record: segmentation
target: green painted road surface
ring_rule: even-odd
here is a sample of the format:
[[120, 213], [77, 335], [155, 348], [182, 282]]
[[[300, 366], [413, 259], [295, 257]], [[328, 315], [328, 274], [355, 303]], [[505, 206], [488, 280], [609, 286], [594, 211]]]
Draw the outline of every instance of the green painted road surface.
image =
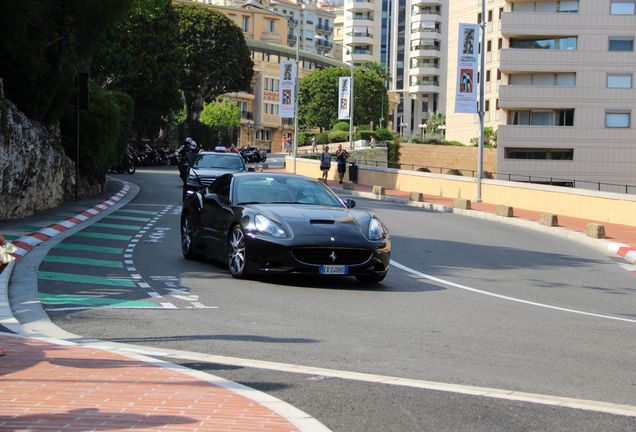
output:
[[90, 238], [99, 239], [112, 240], [129, 241], [133, 236], [115, 234], [111, 234], [99, 232], [87, 231], [82, 231], [73, 235], [73, 237]]
[[136, 231], [141, 229], [144, 226], [133, 225], [115, 224], [105, 223], [97, 222], [99, 223], [94, 223], [90, 226], [101, 228], [107, 228], [125, 230], [132, 230]]
[[60, 273], [56, 272], [40, 271], [38, 274], [38, 279], [43, 280], [58, 281], [62, 282], [79, 283], [91, 285], [100, 285], [136, 288], [135, 283], [130, 278], [116, 277], [109, 277], [85, 275], [68, 273]]
[[149, 301], [120, 299], [103, 297], [95, 297], [75, 295], [65, 294], [61, 294], [39, 293], [39, 299], [42, 303], [52, 305], [61, 305], [68, 304], [73, 305], [90, 306], [132, 307], [160, 307], [157, 304]]
[[55, 246], [53, 249], [74, 250], [90, 252], [102, 253], [107, 254], [122, 254], [124, 249], [122, 248], [107, 247], [67, 242], [63, 242]]
[[131, 221], [142, 222], [146, 222], [150, 220], [150, 218], [139, 217], [131, 216], [124, 216], [112, 214], [107, 216], [102, 220], [112, 219], [119, 220]]
[[43, 260], [44, 262], [59, 263], [66, 263], [79, 265], [92, 266], [102, 267], [117, 268], [123, 268], [123, 265], [121, 261], [102, 260], [76, 257], [65, 256], [51, 255], [47, 255]]
[[21, 237], [21, 236], [9, 234], [3, 234], [3, 237], [8, 241], [12, 241], [17, 239]]
[[155, 215], [159, 213], [155, 211], [140, 210], [126, 209], [120, 209], [115, 212], [116, 213], [120, 213], [120, 212], [137, 214], [150, 215], [154, 216]]

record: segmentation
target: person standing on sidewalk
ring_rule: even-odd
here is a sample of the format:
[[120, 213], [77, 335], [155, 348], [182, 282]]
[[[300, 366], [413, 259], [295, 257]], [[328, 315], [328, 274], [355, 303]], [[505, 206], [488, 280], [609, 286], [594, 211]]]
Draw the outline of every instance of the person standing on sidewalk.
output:
[[321, 154], [320, 161], [320, 169], [322, 172], [322, 178], [326, 183], [328, 174], [331, 166], [331, 156], [329, 152], [329, 146], [325, 146], [323, 153]]
[[339, 181], [339, 184], [342, 184], [343, 182], [344, 175], [346, 171], [346, 162], [349, 156], [349, 154], [346, 149], [343, 149], [342, 144], [339, 144], [336, 153], [337, 168]]
[[312, 153], [316, 153], [317, 147], [317, 141], [315, 136], [313, 136], [311, 140], [312, 152]]

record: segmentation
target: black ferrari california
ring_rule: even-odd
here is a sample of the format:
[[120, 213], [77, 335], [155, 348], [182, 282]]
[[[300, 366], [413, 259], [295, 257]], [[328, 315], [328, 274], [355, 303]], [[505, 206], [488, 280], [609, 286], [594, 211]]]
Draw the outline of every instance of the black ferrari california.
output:
[[366, 211], [354, 210], [355, 203], [352, 199], [343, 201], [321, 182], [296, 175], [269, 173], [236, 173], [221, 176], [211, 185], [186, 197], [181, 216], [181, 243], [183, 255], [189, 259], [208, 256], [226, 263], [233, 277], [243, 278], [251, 274], [298, 273], [313, 275], [350, 275], [362, 282], [377, 283], [384, 279], [389, 268], [391, 243], [387, 229], [376, 216]]

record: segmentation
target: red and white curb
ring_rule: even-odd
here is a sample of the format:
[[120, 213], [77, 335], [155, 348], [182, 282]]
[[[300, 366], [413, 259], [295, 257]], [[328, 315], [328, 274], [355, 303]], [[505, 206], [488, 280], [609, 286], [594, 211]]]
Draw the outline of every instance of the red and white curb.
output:
[[620, 264], [624, 269], [636, 275], [636, 248], [630, 246], [625, 244], [617, 243], [608, 245], [608, 250], [610, 254], [618, 256], [624, 259], [629, 264]]
[[129, 184], [125, 184], [119, 191], [107, 200], [74, 216], [68, 218], [62, 221], [50, 225], [36, 232], [25, 235], [11, 242], [18, 249], [12, 254], [18, 261], [35, 247], [42, 243], [47, 241], [65, 231], [78, 225], [113, 206], [123, 199], [129, 192], [131, 188]]

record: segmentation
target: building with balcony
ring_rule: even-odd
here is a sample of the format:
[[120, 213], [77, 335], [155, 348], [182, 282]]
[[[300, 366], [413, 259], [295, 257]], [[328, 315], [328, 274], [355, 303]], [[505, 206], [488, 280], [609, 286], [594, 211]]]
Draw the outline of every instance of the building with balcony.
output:
[[[521, 179], [530, 176], [536, 181], [575, 185], [581, 187], [624, 192], [626, 187], [606, 185], [636, 185], [636, 132], [631, 118], [636, 109], [636, 92], [634, 88], [636, 20], [636, 2], [632, 0], [577, 0], [543, 1], [507, 0], [488, 3], [486, 22], [493, 28], [486, 31], [486, 125], [498, 128], [498, 171], [503, 176]], [[465, 142], [478, 134], [478, 115], [454, 115], [454, 85], [452, 78], [448, 83], [447, 137]], [[479, 10], [459, 13], [464, 0], [450, 1], [459, 8], [451, 9], [451, 19], [457, 22], [477, 22], [477, 16], [471, 21], [464, 21]], [[454, 73], [449, 66], [449, 75], [454, 77]]]
[[[204, 0], [198, 2], [208, 5], [227, 16], [242, 29], [254, 64], [254, 74], [249, 91], [230, 93], [224, 95], [239, 104], [241, 116], [237, 146], [253, 146], [280, 152], [282, 137], [293, 137], [293, 119], [284, 119], [278, 116], [280, 61], [296, 60], [296, 48], [287, 46], [287, 36], [289, 32], [288, 21], [280, 16], [266, 10], [251, 7], [243, 8], [244, 1]], [[303, 77], [315, 69], [330, 66], [347, 66], [342, 62], [311, 51], [300, 50], [299, 77]]]
[[[305, 51], [317, 53], [321, 55], [331, 54], [333, 49], [333, 33], [334, 22], [336, 14], [326, 8], [322, 7], [322, 3], [314, 0], [307, 0], [303, 1], [293, 0], [269, 0], [269, 7], [275, 11], [289, 17], [294, 22], [298, 24], [300, 40], [300, 49]], [[291, 27], [287, 35], [288, 41], [288, 45], [294, 47], [296, 42], [296, 35]]]

